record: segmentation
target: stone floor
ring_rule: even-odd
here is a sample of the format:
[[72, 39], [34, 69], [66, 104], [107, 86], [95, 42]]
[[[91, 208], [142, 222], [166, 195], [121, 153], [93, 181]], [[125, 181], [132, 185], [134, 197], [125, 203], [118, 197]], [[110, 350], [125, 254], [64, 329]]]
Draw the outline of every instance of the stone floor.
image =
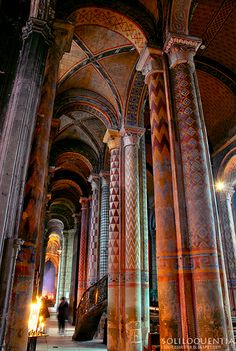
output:
[[53, 311], [50, 312], [51, 316], [47, 321], [47, 332], [48, 336], [39, 338], [37, 340], [37, 344], [36, 351], [54, 351], [58, 350], [69, 351], [81, 351], [85, 350], [87, 351], [94, 350], [92, 351], [101, 350], [107, 350], [106, 345], [102, 344], [102, 340], [94, 340], [87, 342], [80, 342], [72, 341], [72, 336], [74, 331], [74, 327], [67, 322], [66, 326], [65, 335], [59, 335], [57, 325], [56, 313]]

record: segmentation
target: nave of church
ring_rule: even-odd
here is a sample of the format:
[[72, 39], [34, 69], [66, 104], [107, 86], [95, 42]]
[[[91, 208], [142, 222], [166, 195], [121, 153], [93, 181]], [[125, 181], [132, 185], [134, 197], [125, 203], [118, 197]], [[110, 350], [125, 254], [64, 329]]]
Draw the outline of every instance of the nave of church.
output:
[[0, 249], [0, 349], [6, 351], [35, 351], [32, 338], [43, 340], [50, 320], [42, 315], [42, 303], [56, 312], [62, 300], [68, 302], [68, 310], [65, 317], [73, 328], [71, 343], [100, 339], [103, 332], [108, 351], [187, 350], [199, 349], [235, 351], [236, 317], [236, 191], [236, 1], [229, 0], [14, 0], [14, 5], [8, 0], [0, 0]]

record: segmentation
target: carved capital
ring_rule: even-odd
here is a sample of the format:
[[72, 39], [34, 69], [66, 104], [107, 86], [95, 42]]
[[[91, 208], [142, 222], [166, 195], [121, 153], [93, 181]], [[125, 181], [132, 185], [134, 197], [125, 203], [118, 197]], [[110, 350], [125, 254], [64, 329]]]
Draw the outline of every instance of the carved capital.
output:
[[84, 197], [80, 197], [80, 201], [79, 201], [81, 205], [81, 209], [82, 211], [87, 209], [89, 205], [89, 200], [90, 202], [89, 198]]
[[145, 129], [143, 128], [126, 126], [124, 127], [123, 127], [121, 131], [121, 135], [123, 136], [124, 147], [132, 145], [135, 146], [139, 146], [139, 143], [140, 139], [145, 132]]
[[63, 231], [64, 227], [64, 225], [62, 221], [58, 219], [53, 219], [49, 220], [49, 221], [47, 225], [48, 230], [50, 234], [54, 232], [59, 235], [61, 235]]
[[72, 216], [74, 219], [75, 224], [79, 224], [81, 220], [81, 213], [74, 213]]
[[121, 140], [120, 132], [117, 130], [108, 129], [105, 134], [103, 140], [103, 142], [107, 144], [110, 151], [114, 149], [119, 149], [120, 145], [120, 138]]
[[24, 240], [20, 238], [17, 238], [13, 240], [13, 245], [14, 249], [18, 252], [21, 248], [21, 247], [24, 243]]
[[194, 65], [193, 58], [201, 44], [201, 39], [196, 37], [188, 36], [182, 36], [174, 34], [169, 33], [166, 40], [164, 47], [164, 51], [168, 54], [170, 64], [170, 68], [172, 68], [179, 64], [184, 63], [188, 63], [189, 65], [194, 67]]
[[142, 73], [145, 77], [145, 83], [147, 83], [148, 77], [152, 74], [159, 72], [163, 72], [163, 57], [162, 59], [163, 52], [159, 49], [148, 47], [147, 47], [141, 52], [139, 60], [136, 67], [137, 70], [142, 72]]
[[110, 173], [107, 171], [101, 171], [99, 174], [99, 175], [101, 178], [101, 186], [102, 188], [106, 186], [109, 186], [110, 180]]
[[54, 44], [52, 48], [52, 49], [56, 50], [59, 56], [60, 59], [65, 52], [69, 52], [71, 48], [72, 41], [74, 30], [74, 26], [72, 23], [66, 22], [58, 19], [54, 22], [53, 26]]
[[92, 190], [93, 191], [97, 190], [99, 185], [99, 175], [97, 174], [91, 174], [88, 179], [88, 180], [91, 184]]
[[25, 27], [23, 27], [22, 32], [22, 36], [23, 40], [25, 40], [31, 35], [34, 33], [38, 33], [42, 35], [48, 45], [50, 45], [51, 42], [53, 38], [52, 34], [51, 29], [48, 24], [47, 21], [36, 18], [30, 18], [27, 22]]

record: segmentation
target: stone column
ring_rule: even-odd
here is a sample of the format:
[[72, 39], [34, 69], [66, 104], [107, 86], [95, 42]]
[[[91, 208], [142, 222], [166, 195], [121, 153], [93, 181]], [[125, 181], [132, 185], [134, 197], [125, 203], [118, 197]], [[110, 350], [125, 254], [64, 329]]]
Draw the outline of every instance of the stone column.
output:
[[1, 206], [0, 213], [0, 251], [0, 262], [1, 260], [3, 242], [4, 238], [10, 238], [14, 236], [16, 223], [19, 219], [23, 197], [23, 193], [29, 156], [36, 119], [36, 113], [40, 97], [45, 64], [49, 45], [51, 38], [51, 31], [46, 21], [35, 18], [31, 18], [23, 30], [23, 42], [18, 67], [10, 100], [0, 141], [0, 202], [6, 206]]
[[236, 316], [236, 241], [235, 228], [232, 209], [232, 197], [234, 193], [234, 188], [224, 191], [218, 193], [219, 204], [220, 220], [222, 236], [222, 242], [224, 250], [224, 257], [225, 261], [229, 294], [231, 309], [231, 314]]
[[109, 224], [109, 172], [104, 171], [99, 174], [101, 178], [101, 199], [100, 222], [100, 239], [99, 262], [99, 279], [100, 279], [105, 275], [107, 274], [108, 258], [108, 246]]
[[12, 288], [13, 280], [12, 274], [9, 277], [9, 272], [13, 272], [15, 268], [15, 264], [18, 253], [21, 248], [21, 245], [23, 245], [24, 241], [20, 239], [5, 239], [3, 255], [3, 260], [2, 260], [0, 273], [1, 291], [5, 293], [0, 296], [0, 304], [1, 308], [0, 313], [0, 350], [4, 349], [4, 337], [8, 314], [9, 304], [8, 305], [9, 298], [9, 294]]
[[109, 231], [108, 254], [108, 300], [107, 315], [108, 321], [107, 346], [109, 351], [114, 351], [121, 350], [121, 342], [120, 337], [124, 337], [121, 332], [122, 328], [120, 314], [120, 259], [121, 251], [120, 253], [121, 239], [121, 222], [120, 218], [121, 214], [120, 209], [120, 140], [120, 133], [116, 130], [107, 130], [103, 140], [107, 144], [110, 151], [110, 197], [109, 220]]
[[147, 192], [146, 169], [146, 160], [145, 139], [145, 135], [143, 135], [140, 141], [140, 160], [139, 164], [140, 168], [140, 220], [141, 228], [140, 226], [141, 234], [141, 275], [142, 307], [142, 338], [143, 346], [147, 347], [148, 343], [148, 333], [150, 329], [150, 303], [149, 280], [149, 266], [148, 243], [148, 224], [147, 201]]
[[[153, 173], [156, 229], [156, 253], [158, 272], [158, 294], [159, 312], [160, 334], [161, 339], [168, 338], [175, 338], [181, 336], [181, 331], [179, 297], [179, 285], [178, 270], [177, 247], [172, 182], [171, 156], [170, 147], [169, 125], [167, 111], [167, 105], [165, 93], [164, 72], [161, 51], [151, 48], [147, 48], [140, 59], [137, 69], [142, 71], [145, 76], [145, 82], [148, 84], [152, 143]], [[174, 349], [176, 345], [168, 345], [168, 349]]]
[[[8, 334], [8, 342], [12, 350], [22, 344], [22, 349], [27, 341], [26, 326], [26, 321], [28, 320], [30, 300], [32, 299], [32, 292], [34, 275], [35, 257], [35, 249], [38, 244], [38, 231], [40, 220], [40, 214], [42, 210], [44, 190], [47, 171], [48, 153], [48, 148], [50, 135], [50, 131], [58, 74], [59, 62], [65, 50], [69, 50], [72, 38], [73, 30], [73, 26], [67, 23], [56, 21], [53, 27], [54, 31], [55, 39], [49, 51], [47, 60], [40, 104], [38, 109], [37, 120], [30, 158], [24, 197], [23, 209], [19, 229], [19, 234], [25, 242], [24, 245], [24, 258], [29, 257], [23, 269], [21, 259], [17, 260], [16, 267], [12, 298], [10, 309], [11, 310]], [[25, 294], [22, 304], [25, 303], [24, 315], [17, 313], [18, 306], [15, 305], [17, 290], [23, 281], [26, 282], [26, 275], [28, 280], [27, 298]], [[18, 325], [22, 330], [22, 318], [25, 322], [24, 327], [24, 341], [22, 336], [19, 342], [18, 335], [20, 334], [17, 330]], [[15, 324], [14, 331], [10, 326]]]
[[139, 186], [139, 177], [138, 156], [139, 140], [144, 131], [142, 128], [125, 127], [122, 131], [124, 147], [124, 169], [125, 173], [124, 177], [125, 195], [125, 322], [125, 345], [127, 351], [139, 351], [143, 350], [142, 343], [142, 330], [141, 319], [142, 309], [141, 305], [142, 301], [141, 296], [141, 246], [140, 223]]
[[69, 306], [72, 325], [75, 325], [76, 317], [76, 310], [78, 302], [77, 299], [78, 284], [79, 262], [80, 245], [81, 223], [81, 211], [80, 213], [76, 213], [73, 215], [74, 219], [75, 227], [75, 232], [73, 246], [72, 270], [71, 275], [71, 280], [70, 301]]
[[195, 69], [193, 57], [201, 42], [198, 38], [169, 35], [165, 44], [165, 51], [168, 55], [170, 65], [174, 107], [174, 134], [179, 147], [175, 148], [176, 194], [177, 223], [179, 259], [179, 275], [187, 282], [179, 287], [183, 290], [180, 297], [181, 305], [181, 316], [182, 322], [189, 327], [184, 329], [183, 323], [184, 337], [200, 338], [200, 344], [206, 340], [205, 346], [212, 347], [211, 342], [212, 338], [221, 338], [222, 344], [214, 346], [214, 350], [228, 350], [226, 320], [224, 310], [224, 303], [222, 294], [216, 237], [216, 226], [213, 209], [210, 167], [203, 130], [204, 126], [200, 115], [199, 104], [197, 97], [196, 78], [194, 74]]
[[157, 273], [156, 246], [156, 229], [154, 230], [150, 228], [149, 227], [150, 233], [150, 288], [152, 292], [152, 295], [150, 296], [152, 304], [154, 304], [154, 306], [157, 302], [157, 279], [158, 275]]
[[59, 301], [62, 296], [65, 296], [65, 290], [66, 272], [66, 265], [68, 246], [68, 233], [65, 229], [63, 232], [63, 233], [61, 249], [62, 249], [61, 256], [60, 267], [60, 271], [58, 283], [59, 283], [58, 289]]
[[94, 174], [89, 176], [89, 181], [91, 182], [92, 190], [91, 216], [91, 221], [90, 230], [89, 237], [90, 235], [88, 254], [89, 259], [88, 266], [88, 287], [92, 285], [98, 281], [98, 262], [99, 256], [98, 258], [99, 250], [99, 199], [100, 195], [99, 182], [99, 176]]
[[80, 198], [81, 208], [81, 224], [80, 245], [79, 257], [78, 276], [78, 280], [77, 301], [77, 307], [80, 302], [80, 300], [83, 294], [87, 287], [87, 279], [86, 275], [87, 269], [87, 258], [88, 250], [87, 252], [88, 236], [88, 219], [89, 203], [89, 199], [87, 198], [82, 197]]
[[[63, 296], [64, 296], [68, 299], [69, 299], [71, 290], [71, 282], [72, 272], [73, 252], [74, 248], [73, 246], [75, 233], [75, 229], [71, 229], [66, 232], [66, 239], [67, 241], [65, 255], [66, 260], [65, 261], [65, 276], [64, 289]], [[71, 303], [71, 301], [68, 302]]]
[[[52, 219], [48, 221], [47, 227], [48, 233], [48, 237], [52, 234], [57, 234], [60, 238], [61, 243], [61, 247], [62, 249], [63, 234], [64, 226], [63, 222], [58, 219]], [[57, 285], [56, 301], [56, 305], [57, 305], [59, 293], [60, 283], [60, 278], [61, 274], [59, 273], [61, 272], [62, 254], [61, 256], [62, 250], [60, 253], [60, 259], [58, 272]]]

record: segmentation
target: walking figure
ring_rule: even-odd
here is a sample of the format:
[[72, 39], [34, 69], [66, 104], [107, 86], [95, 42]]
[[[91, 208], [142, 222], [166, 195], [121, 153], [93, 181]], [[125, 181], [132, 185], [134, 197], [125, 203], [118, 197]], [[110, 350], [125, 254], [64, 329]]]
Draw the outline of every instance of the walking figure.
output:
[[68, 320], [68, 303], [65, 298], [66, 297], [62, 297], [60, 300], [60, 303], [57, 309], [57, 313], [58, 323], [59, 334], [64, 334], [65, 328], [65, 321]]

